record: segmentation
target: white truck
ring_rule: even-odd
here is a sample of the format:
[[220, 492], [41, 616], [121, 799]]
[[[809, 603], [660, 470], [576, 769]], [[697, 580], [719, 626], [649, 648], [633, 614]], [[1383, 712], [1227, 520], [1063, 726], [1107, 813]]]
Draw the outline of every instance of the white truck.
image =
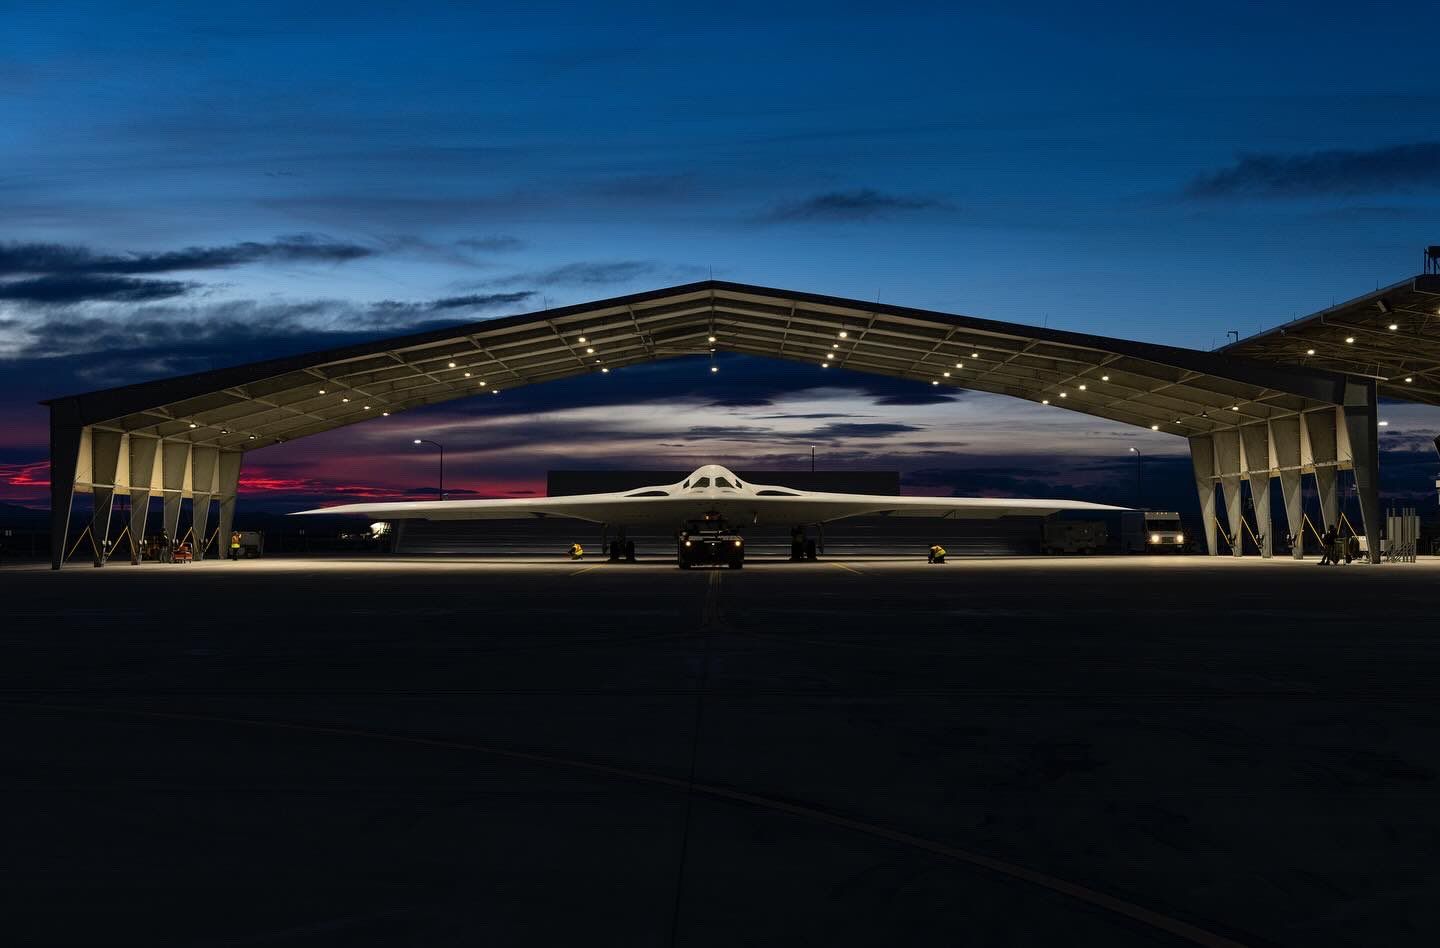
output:
[[1125, 531], [1127, 541], [1124, 551], [1130, 553], [1175, 553], [1184, 551], [1186, 539], [1178, 511], [1137, 511], [1123, 516], [1134, 518], [1139, 535], [1135, 536], [1132, 530]]

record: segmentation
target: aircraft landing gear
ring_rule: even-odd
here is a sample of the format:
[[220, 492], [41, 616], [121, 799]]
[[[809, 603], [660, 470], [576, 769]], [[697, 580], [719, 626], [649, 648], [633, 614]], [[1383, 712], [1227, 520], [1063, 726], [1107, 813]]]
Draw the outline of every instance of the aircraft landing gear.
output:
[[606, 546], [608, 562], [619, 562], [622, 558], [627, 562], [636, 562], [635, 542], [627, 537], [622, 529], [616, 539], [611, 541]]

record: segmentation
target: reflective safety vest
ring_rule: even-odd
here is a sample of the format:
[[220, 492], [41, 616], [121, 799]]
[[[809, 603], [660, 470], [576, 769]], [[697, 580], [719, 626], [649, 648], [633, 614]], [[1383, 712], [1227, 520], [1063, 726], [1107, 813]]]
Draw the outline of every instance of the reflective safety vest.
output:
[[932, 546], [930, 551], [933, 556], [942, 556], [946, 555], [945, 549], [941, 546], [939, 544]]

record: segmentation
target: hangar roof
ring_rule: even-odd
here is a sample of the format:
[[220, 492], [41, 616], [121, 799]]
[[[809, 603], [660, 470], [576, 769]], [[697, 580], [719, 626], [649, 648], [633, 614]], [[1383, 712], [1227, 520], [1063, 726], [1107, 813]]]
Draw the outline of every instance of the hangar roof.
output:
[[[538, 312], [49, 400], [54, 425], [101, 427], [245, 451], [426, 405], [665, 358], [730, 351], [837, 367], [959, 388], [1002, 394], [1180, 435], [1193, 435], [1344, 402], [1346, 378], [1329, 370], [1352, 364], [1297, 366], [1258, 361], [1236, 352], [1212, 353], [896, 306], [712, 280]], [[1419, 290], [1396, 302], [1418, 321], [1423, 303]]]
[[1422, 274], [1227, 346], [1221, 352], [1264, 361], [1286, 363], [1375, 378], [1381, 397], [1440, 405], [1440, 274]]

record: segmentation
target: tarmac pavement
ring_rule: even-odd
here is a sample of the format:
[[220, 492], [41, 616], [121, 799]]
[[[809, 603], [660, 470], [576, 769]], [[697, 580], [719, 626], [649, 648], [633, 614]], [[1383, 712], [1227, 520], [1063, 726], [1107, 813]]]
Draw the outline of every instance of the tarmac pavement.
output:
[[0, 569], [0, 719], [7, 763], [0, 771], [0, 891], [8, 943], [28, 945], [864, 945], [885, 944], [1432, 945], [1440, 934], [1440, 748], [1434, 683], [1440, 670], [1440, 561], [1317, 569], [1315, 561], [1145, 558], [950, 560], [847, 558], [804, 564], [754, 562], [741, 572], [562, 560], [286, 560]]

